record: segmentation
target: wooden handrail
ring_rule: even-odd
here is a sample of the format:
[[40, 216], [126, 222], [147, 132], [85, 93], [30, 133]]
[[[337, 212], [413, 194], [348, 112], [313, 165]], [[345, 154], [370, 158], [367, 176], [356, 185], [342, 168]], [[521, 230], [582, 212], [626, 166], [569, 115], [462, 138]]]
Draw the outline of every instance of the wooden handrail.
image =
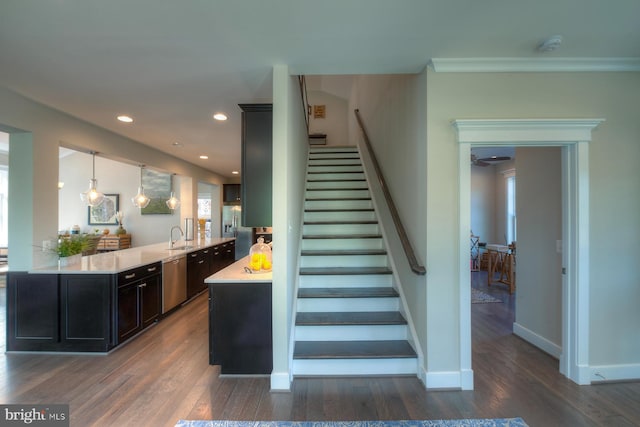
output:
[[304, 75], [299, 75], [298, 78], [299, 80], [300, 90], [302, 101], [302, 105], [304, 112], [303, 112], [305, 119], [307, 135], [309, 131], [309, 120], [310, 108], [308, 102], [308, 97], [307, 93], [306, 80]]
[[364, 141], [372, 161], [375, 172], [390, 211], [392, 218], [411, 269], [415, 274], [422, 275], [426, 274], [426, 268], [419, 263], [408, 237], [390, 193], [378, 162], [372, 147], [358, 109], [354, 110], [359, 125], [363, 133]]

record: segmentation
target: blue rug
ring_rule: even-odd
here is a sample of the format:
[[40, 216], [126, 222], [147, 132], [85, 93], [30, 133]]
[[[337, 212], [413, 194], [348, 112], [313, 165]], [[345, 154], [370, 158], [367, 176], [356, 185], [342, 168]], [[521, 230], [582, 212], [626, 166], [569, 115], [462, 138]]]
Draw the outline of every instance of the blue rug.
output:
[[192, 421], [180, 420], [175, 427], [527, 427], [527, 424], [520, 418], [508, 418], [504, 419], [473, 419], [451, 420], [412, 420], [390, 421], [340, 421], [336, 422], [324, 421], [303, 421], [299, 422], [281, 421], [219, 421], [221, 420], [207, 421], [203, 420], [197, 421]]

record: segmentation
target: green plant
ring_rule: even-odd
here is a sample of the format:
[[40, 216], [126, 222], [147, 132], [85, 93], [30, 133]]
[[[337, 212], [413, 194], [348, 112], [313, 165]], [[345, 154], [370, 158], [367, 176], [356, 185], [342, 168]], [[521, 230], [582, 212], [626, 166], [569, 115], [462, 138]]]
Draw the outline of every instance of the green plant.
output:
[[86, 235], [73, 235], [69, 236], [59, 236], [58, 243], [56, 249], [56, 251], [59, 257], [66, 257], [82, 253], [86, 249], [88, 245], [88, 239]]

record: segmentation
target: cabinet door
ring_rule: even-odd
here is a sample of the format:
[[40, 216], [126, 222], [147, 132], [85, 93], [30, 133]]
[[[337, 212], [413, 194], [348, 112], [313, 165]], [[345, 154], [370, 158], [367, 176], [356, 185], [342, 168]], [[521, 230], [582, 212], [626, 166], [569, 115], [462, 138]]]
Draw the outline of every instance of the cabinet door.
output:
[[39, 351], [54, 350], [59, 341], [59, 318], [58, 314], [59, 300], [58, 275], [30, 274], [23, 272], [8, 272], [7, 282], [7, 351]]
[[204, 262], [201, 258], [199, 252], [193, 252], [188, 254], [187, 255], [187, 297], [188, 299], [194, 296], [200, 291], [201, 266]]
[[61, 345], [64, 350], [83, 351], [107, 351], [115, 345], [111, 333], [112, 327], [111, 314], [112, 310], [111, 293], [113, 286], [113, 280], [111, 275], [83, 275], [62, 275], [60, 279], [61, 309], [60, 315], [61, 333]]
[[242, 185], [241, 189], [242, 223], [243, 227], [268, 227], [272, 225], [272, 104], [241, 104], [242, 114]]
[[240, 184], [223, 184], [223, 201], [226, 203], [234, 203], [239, 204], [241, 200], [241, 188]]
[[140, 311], [142, 317], [141, 321], [143, 329], [158, 320], [161, 312], [162, 294], [162, 284], [161, 275], [153, 275], [142, 280], [138, 286], [141, 294], [141, 307]]
[[140, 289], [137, 282], [118, 287], [118, 303], [117, 316], [118, 338], [118, 344], [122, 342], [134, 335], [142, 329], [141, 318], [139, 311], [140, 307]]

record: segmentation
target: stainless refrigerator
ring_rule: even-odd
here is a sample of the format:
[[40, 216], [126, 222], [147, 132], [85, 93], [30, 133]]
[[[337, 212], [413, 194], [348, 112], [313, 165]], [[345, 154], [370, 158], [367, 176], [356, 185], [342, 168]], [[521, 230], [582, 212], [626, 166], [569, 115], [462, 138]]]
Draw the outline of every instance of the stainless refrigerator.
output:
[[252, 238], [252, 228], [248, 227], [243, 227], [241, 223], [241, 205], [223, 205], [222, 220], [222, 237], [236, 237], [236, 260], [240, 259], [248, 255], [250, 247], [253, 245]]

